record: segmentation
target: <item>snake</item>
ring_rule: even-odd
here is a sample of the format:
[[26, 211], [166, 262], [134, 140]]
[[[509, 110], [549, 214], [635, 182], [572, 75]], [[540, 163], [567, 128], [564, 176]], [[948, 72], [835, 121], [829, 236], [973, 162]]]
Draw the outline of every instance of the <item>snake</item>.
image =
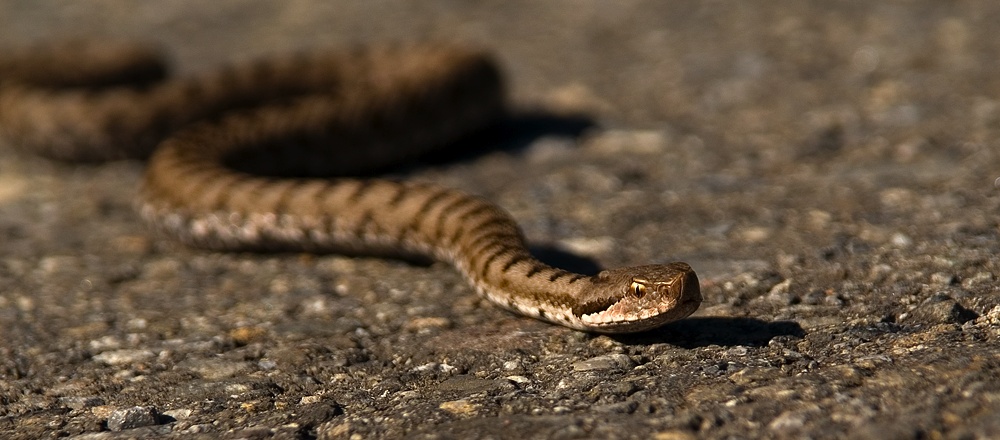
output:
[[531, 256], [519, 224], [504, 209], [481, 197], [431, 183], [372, 177], [371, 173], [411, 160], [488, 128], [509, 113], [504, 80], [499, 64], [490, 52], [451, 43], [404, 43], [313, 50], [238, 62], [194, 74], [172, 75], [158, 47], [131, 42], [77, 40], [5, 50], [0, 57], [0, 138], [11, 148], [65, 161], [93, 162], [133, 158], [148, 160], [136, 203], [138, 214], [156, 231], [190, 246], [219, 251], [293, 251], [428, 257], [452, 264], [479, 294], [506, 310], [574, 329], [597, 333], [626, 333], [650, 330], [691, 315], [701, 304], [700, 284], [692, 267], [682, 262], [613, 268], [589, 276], [550, 266]]

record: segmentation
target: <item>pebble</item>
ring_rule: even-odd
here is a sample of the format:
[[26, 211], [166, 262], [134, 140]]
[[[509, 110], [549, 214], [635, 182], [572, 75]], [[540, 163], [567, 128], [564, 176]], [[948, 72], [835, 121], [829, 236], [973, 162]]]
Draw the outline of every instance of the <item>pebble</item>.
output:
[[448, 318], [440, 317], [422, 317], [420, 318], [414, 318], [405, 324], [404, 328], [411, 331], [421, 332], [425, 332], [438, 329], [447, 329], [454, 326], [454, 322]]
[[624, 354], [608, 354], [573, 363], [572, 367], [574, 371], [604, 371], [608, 370], [617, 371], [622, 371], [634, 368], [637, 365], [631, 358]]
[[528, 378], [524, 376], [516, 375], [512, 375], [514, 376], [508, 376], [504, 378], [516, 384], [527, 384], [531, 382], [532, 381]]
[[992, 273], [988, 272], [979, 272], [974, 275], [970, 277], [965, 279], [961, 281], [961, 286], [968, 289], [974, 287], [981, 285], [988, 285], [994, 283], [994, 277]]
[[633, 413], [638, 407], [638, 403], [634, 401], [628, 401], [626, 402], [620, 402], [604, 405], [600, 405], [591, 407], [590, 410], [596, 412], [610, 413], [629, 414]]
[[300, 398], [299, 405], [306, 405], [320, 403], [322, 400], [322, 396], [314, 395], [310, 395], [308, 396], [304, 396]]
[[23, 176], [13, 173], [5, 173], [5, 175], [0, 177], [0, 204], [6, 203], [21, 197], [30, 186], [29, 180]]
[[697, 385], [690, 388], [685, 396], [685, 400], [692, 405], [696, 405], [723, 402], [730, 399], [740, 393], [740, 389], [737, 385], [727, 382], [718, 382], [704, 385]]
[[87, 396], [85, 397], [63, 397], [59, 399], [59, 402], [67, 407], [75, 410], [79, 410], [85, 408], [100, 406], [105, 404], [105, 402], [102, 398], [95, 396]]
[[746, 356], [749, 351], [747, 347], [743, 346], [736, 346], [726, 351], [726, 356], [734, 356], [739, 357]]
[[934, 285], [945, 286], [956, 284], [958, 283], [958, 278], [953, 274], [946, 273], [942, 272], [938, 272], [930, 275], [930, 284]]
[[939, 294], [930, 298], [901, 318], [902, 322], [913, 324], [924, 324], [928, 325], [945, 324], [961, 324], [976, 319], [979, 315], [975, 312], [966, 308], [960, 304], [954, 299], [947, 295]]
[[768, 428], [779, 433], [785, 434], [789, 434], [803, 428], [808, 418], [821, 416], [821, 410], [817, 405], [811, 404], [803, 408], [787, 411], [779, 415], [768, 424]]
[[907, 248], [912, 244], [913, 240], [908, 236], [902, 233], [897, 232], [892, 234], [890, 238], [890, 241], [892, 245], [898, 248]]
[[754, 401], [786, 401], [799, 398], [803, 393], [804, 387], [791, 387], [789, 383], [785, 382], [780, 382], [769, 385], [761, 386], [746, 390], [744, 397]]
[[479, 408], [479, 405], [474, 404], [465, 398], [457, 400], [442, 402], [439, 406], [440, 409], [455, 415], [474, 415]]
[[482, 379], [469, 375], [457, 375], [449, 378], [437, 385], [436, 389], [440, 391], [457, 392], [465, 394], [469, 394], [502, 390], [512, 390], [514, 385], [509, 382], [504, 380], [494, 380]]
[[599, 237], [585, 237], [567, 238], [559, 241], [560, 246], [573, 253], [584, 255], [599, 255], [603, 253], [610, 252], [616, 245], [614, 238], [607, 236], [601, 236]]
[[146, 426], [156, 425], [158, 421], [158, 415], [155, 407], [149, 406], [136, 406], [134, 407], [116, 410], [111, 413], [107, 420], [108, 429], [112, 431], [119, 431]]
[[1000, 306], [995, 306], [982, 317], [982, 321], [983, 321], [988, 325], [1000, 325]]
[[522, 363], [516, 360], [508, 360], [503, 363], [503, 368], [505, 371], [509, 371], [518, 370], [523, 368]]
[[267, 330], [261, 327], [251, 326], [243, 326], [232, 329], [229, 333], [229, 336], [237, 346], [244, 346], [254, 342], [258, 342], [264, 339], [267, 333]]
[[420, 365], [412, 369], [413, 372], [432, 372], [451, 373], [457, 370], [457, 368], [451, 365], [447, 364], [434, 362], [429, 363]]
[[697, 437], [687, 432], [679, 430], [671, 430], [669, 431], [662, 431], [657, 433], [653, 435], [653, 440], [696, 440]]
[[786, 304], [792, 304], [794, 296], [790, 294], [790, 288], [792, 281], [791, 277], [783, 281], [772, 286], [768, 292], [767, 299], [776, 302]]
[[156, 356], [152, 351], [137, 349], [123, 349], [104, 352], [93, 356], [93, 360], [110, 365], [117, 366], [133, 364], [152, 358]]
[[597, 153], [610, 154], [629, 154], [640, 155], [644, 154], [655, 155], [663, 152], [669, 142], [669, 136], [666, 132], [659, 130], [604, 130], [595, 136], [587, 143], [586, 148]]
[[246, 362], [241, 362], [224, 359], [210, 358], [212, 359], [192, 359], [184, 364], [185, 367], [197, 373], [203, 378], [209, 380], [215, 380], [233, 377], [238, 377], [255, 369], [254, 363]]
[[752, 383], [777, 379], [783, 376], [782, 372], [776, 368], [752, 367], [748, 367], [734, 373], [729, 376], [729, 379], [735, 383], [741, 385], [747, 385]]
[[162, 412], [162, 415], [169, 417], [176, 420], [182, 420], [190, 417], [193, 412], [191, 409], [183, 408], [170, 410]]

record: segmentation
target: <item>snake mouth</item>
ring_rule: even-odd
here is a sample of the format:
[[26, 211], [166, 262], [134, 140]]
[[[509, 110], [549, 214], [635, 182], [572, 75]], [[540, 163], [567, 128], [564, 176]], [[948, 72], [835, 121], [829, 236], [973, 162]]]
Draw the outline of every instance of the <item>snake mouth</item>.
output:
[[577, 315], [581, 321], [591, 326], [596, 330], [602, 332], [632, 332], [656, 327], [666, 322], [679, 318], [674, 311], [680, 308], [687, 309], [688, 305], [669, 302], [650, 307], [638, 307], [632, 302], [625, 300], [600, 301], [585, 304], [574, 310], [593, 310], [586, 313], [582, 313]]
[[613, 306], [622, 300], [619, 299], [618, 299], [608, 297], [580, 303], [572, 308], [572, 313], [577, 317], [583, 320], [587, 320], [608, 311]]

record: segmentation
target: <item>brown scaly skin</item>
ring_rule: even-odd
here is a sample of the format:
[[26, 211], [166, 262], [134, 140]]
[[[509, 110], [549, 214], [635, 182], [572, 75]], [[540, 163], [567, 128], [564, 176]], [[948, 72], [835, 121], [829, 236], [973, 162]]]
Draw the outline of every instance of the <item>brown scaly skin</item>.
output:
[[584, 331], [614, 333], [644, 331], [692, 314], [701, 302], [698, 279], [687, 263], [612, 269], [591, 277], [547, 266], [529, 255], [517, 223], [497, 205], [459, 191], [428, 184], [372, 179], [287, 179], [248, 174], [247, 170], [278, 174], [354, 174], [420, 155], [491, 124], [505, 112], [503, 86], [496, 64], [485, 54], [448, 45], [395, 47], [321, 52], [272, 59], [221, 69], [199, 76], [154, 83], [158, 65], [151, 51], [126, 45], [122, 57], [137, 60], [132, 64], [115, 58], [104, 45], [75, 44], [52, 56], [39, 49], [21, 55], [43, 59], [26, 62], [0, 61], [0, 74], [27, 66], [51, 66], [51, 58], [64, 58], [75, 52], [88, 55], [79, 63], [105, 59], [126, 67], [86, 67], [77, 72], [123, 69], [134, 84], [127, 87], [94, 86], [84, 90], [68, 87], [82, 82], [77, 77], [63, 81], [39, 74], [41, 84], [32, 84], [24, 72], [0, 78], [0, 131], [12, 145], [60, 159], [91, 160], [152, 155], [138, 202], [139, 211], [156, 229], [191, 245], [214, 249], [287, 249], [388, 254], [423, 254], [451, 262], [481, 294], [506, 309]]

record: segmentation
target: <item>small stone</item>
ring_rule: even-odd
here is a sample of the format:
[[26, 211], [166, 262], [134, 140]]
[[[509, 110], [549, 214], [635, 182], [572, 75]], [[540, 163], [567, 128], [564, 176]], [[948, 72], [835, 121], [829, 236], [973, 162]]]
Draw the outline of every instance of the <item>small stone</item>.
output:
[[789, 292], [792, 281], [791, 277], [783, 281], [772, 286], [768, 292], [768, 296], [778, 298], [786, 298]]
[[548, 92], [544, 97], [545, 106], [552, 109], [558, 113], [566, 115], [584, 114], [605, 113], [610, 111], [614, 111], [614, 107], [588, 86], [580, 82], [572, 82]]
[[459, 415], [469, 415], [473, 414], [478, 410], [479, 406], [472, 403], [466, 399], [459, 399], [461, 400], [448, 401], [441, 403], [438, 407], [441, 409], [452, 414]]
[[789, 411], [781, 414], [770, 422], [768, 428], [775, 431], [785, 431], [801, 429], [805, 424], [805, 414], [800, 412], [793, 411]]
[[734, 356], [739, 357], [746, 356], [749, 351], [747, 347], [743, 346], [736, 346], [726, 351], [726, 356]]
[[740, 387], [734, 384], [723, 381], [709, 385], [695, 386], [689, 389], [684, 398], [693, 405], [723, 402], [730, 399], [734, 396], [738, 395], [742, 392]]
[[776, 368], [752, 367], [748, 367], [734, 373], [729, 376], [729, 379], [735, 383], [741, 385], [746, 385], [758, 382], [773, 380], [783, 376], [780, 370]]
[[749, 389], [745, 391], [745, 397], [753, 401], [787, 401], [793, 399], [797, 399], [802, 394], [802, 390], [808, 388], [808, 386], [790, 387], [788, 383], [779, 382], [772, 384]]
[[930, 283], [934, 285], [945, 286], [959, 283], [958, 282], [958, 279], [955, 275], [947, 273], [942, 272], [938, 272], [930, 275]]
[[513, 389], [513, 385], [506, 381], [502, 380], [496, 380], [482, 379], [469, 375], [459, 375], [450, 377], [437, 385], [436, 390], [466, 394], [470, 394], [503, 390], [509, 390]]
[[913, 310], [906, 314], [901, 320], [902, 322], [909, 323], [933, 325], [940, 324], [961, 324], [978, 318], [978, 314], [964, 307], [951, 297], [943, 294], [939, 294], [932, 297]]
[[104, 352], [93, 356], [93, 360], [114, 366], [120, 366], [138, 363], [156, 356], [152, 351], [135, 349], [123, 349]]
[[111, 416], [112, 413], [118, 409], [114, 406], [108, 405], [98, 405], [90, 408], [90, 413], [96, 417], [102, 419], [106, 419]]
[[605, 154], [632, 154], [639, 155], [644, 154], [653, 155], [662, 153], [669, 142], [669, 136], [666, 132], [658, 130], [602, 130], [602, 132], [595, 136], [586, 146], [588, 150]]
[[300, 400], [299, 404], [301, 405], [305, 405], [318, 403], [322, 401], [322, 397], [317, 395], [312, 395], [308, 396], [303, 396]]
[[332, 420], [324, 423], [318, 426], [317, 429], [318, 438], [325, 438], [329, 439], [340, 438], [354, 438], [352, 437], [348, 437], [351, 432], [351, 423], [340, 420]]
[[858, 367], [851, 365], [837, 365], [821, 370], [820, 375], [825, 379], [827, 383], [834, 383], [849, 387], [856, 387], [864, 384], [864, 372]]
[[453, 327], [454, 323], [450, 319], [442, 317], [424, 317], [413, 319], [406, 323], [405, 327], [407, 330], [419, 332], [424, 332], [436, 329], [445, 329]]
[[71, 409], [77, 410], [104, 405], [105, 403], [102, 398], [95, 396], [88, 396], [84, 397], [64, 397], [59, 399], [60, 403]]
[[24, 176], [7, 172], [4, 176], [0, 177], [0, 203], [8, 202], [20, 198], [27, 192], [26, 190], [31, 188], [31, 182]]
[[604, 405], [594, 406], [589, 409], [595, 412], [629, 414], [633, 413], [638, 407], [638, 403], [634, 401], [628, 401], [626, 402], [621, 402]]
[[200, 375], [203, 379], [210, 380], [216, 380], [239, 376], [255, 369], [254, 365], [249, 362], [235, 362], [227, 359], [215, 358], [210, 358], [206, 359], [195, 359], [185, 362], [184, 366], [194, 372]]
[[988, 325], [1000, 325], [1000, 306], [995, 306], [989, 311], [981, 317], [981, 321]]
[[174, 260], [164, 259], [162, 260], [155, 260], [144, 265], [144, 276], [154, 279], [168, 279], [176, 277], [176, 275], [182, 268], [181, 262]]
[[563, 161], [572, 156], [576, 150], [577, 145], [575, 141], [570, 139], [552, 136], [553, 137], [542, 137], [533, 142], [526, 153], [526, 158], [530, 163], [542, 164]]
[[902, 233], [898, 233], [891, 234], [890, 241], [892, 245], [898, 248], [905, 248], [909, 247], [912, 243], [912, 239], [908, 236]]
[[855, 365], [862, 369], [873, 370], [882, 366], [891, 364], [892, 360], [889, 356], [879, 354], [862, 357], [855, 360]]
[[413, 368], [412, 371], [415, 372], [431, 372], [452, 373], [458, 369], [452, 365], [434, 362], [430, 362]]
[[611, 237], [603, 236], [601, 237], [589, 237], [567, 238], [559, 241], [559, 246], [569, 251], [575, 253], [582, 255], [597, 255], [608, 252], [615, 247], [615, 240]]
[[153, 247], [153, 240], [148, 236], [144, 234], [142, 235], [135, 235], [123, 236], [115, 238], [109, 243], [111, 247], [120, 253], [138, 255], [142, 255], [150, 253]]
[[968, 278], [963, 279], [961, 283], [962, 287], [967, 288], [971, 288], [976, 286], [983, 285], [992, 284], [994, 281], [994, 277], [992, 273], [986, 272], [980, 272]]
[[507, 376], [505, 379], [516, 384], [526, 384], [531, 382], [532, 381], [528, 378], [524, 376], [516, 375], [512, 375], [514, 376]]
[[695, 440], [697, 437], [690, 433], [684, 431], [678, 430], [673, 430], [669, 431], [662, 431], [657, 433], [653, 435], [653, 440]]
[[158, 415], [156, 409], [151, 406], [137, 406], [129, 408], [116, 410], [111, 413], [107, 420], [107, 427], [112, 431], [119, 431], [146, 426], [156, 425], [158, 422]]
[[585, 360], [576, 362], [572, 364], [573, 371], [594, 371], [615, 370], [620, 371], [634, 368], [636, 364], [631, 358], [623, 354], [611, 354], [599, 356]]
[[736, 233], [739, 238], [744, 242], [753, 244], [762, 242], [768, 239], [772, 234], [772, 229], [764, 227], [755, 226], [753, 227], [748, 227], [740, 229]]
[[182, 420], [190, 417], [193, 412], [191, 409], [183, 408], [170, 410], [162, 412], [162, 415], [169, 417], [175, 420]]
[[264, 328], [251, 326], [246, 326], [240, 327], [234, 329], [229, 332], [229, 336], [237, 346], [243, 346], [262, 340], [265, 336], [267, 332]]
[[634, 383], [630, 381], [619, 381], [621, 382], [616, 382], [607, 387], [607, 389], [610, 395], [627, 396], [632, 394], [639, 390], [639, 387]]

